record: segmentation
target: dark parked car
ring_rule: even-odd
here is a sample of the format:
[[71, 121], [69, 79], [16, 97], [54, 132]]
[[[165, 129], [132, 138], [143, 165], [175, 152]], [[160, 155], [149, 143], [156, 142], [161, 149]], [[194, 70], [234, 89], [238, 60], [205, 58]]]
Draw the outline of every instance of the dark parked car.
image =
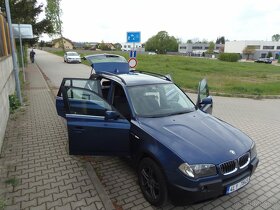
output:
[[258, 63], [262, 63], [271, 64], [272, 62], [273, 61], [269, 58], [260, 58], [254, 61], [254, 62]]
[[256, 146], [253, 140], [239, 130], [225, 122], [218, 119], [209, 114], [212, 110], [212, 99], [209, 93], [206, 80], [202, 80], [199, 84], [198, 93], [198, 99], [196, 104], [177, 86], [171, 81], [170, 77], [153, 73], [137, 71], [130, 71], [126, 60], [118, 55], [99, 55], [89, 56], [86, 58], [90, 61], [95, 72], [89, 79], [73, 78], [63, 78], [56, 100], [57, 113], [66, 119], [67, 123], [69, 140], [69, 154], [74, 155], [110, 155], [131, 157], [135, 164], [140, 186], [145, 198], [153, 205], [160, 206], [169, 198], [175, 204], [180, 205], [204, 200], [232, 193], [249, 183], [250, 179], [258, 164], [259, 160], [257, 156]]

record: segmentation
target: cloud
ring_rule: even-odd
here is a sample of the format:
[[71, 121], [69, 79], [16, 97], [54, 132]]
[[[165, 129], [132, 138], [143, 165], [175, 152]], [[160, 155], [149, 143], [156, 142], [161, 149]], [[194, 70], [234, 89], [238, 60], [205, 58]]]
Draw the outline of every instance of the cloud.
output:
[[124, 0], [120, 1], [110, 0], [97, 1], [85, 0], [81, 0], [77, 3], [73, 4], [66, 0], [62, 0], [61, 5], [63, 12], [63, 31], [66, 37], [74, 41], [90, 41], [125, 42], [127, 31], [141, 31], [141, 37], [143, 42], [161, 30], [165, 30], [171, 35], [184, 40], [190, 39], [197, 36], [200, 39], [215, 40], [219, 36], [224, 36], [231, 40], [242, 40], [246, 39], [257, 40], [261, 40], [270, 39], [273, 34], [277, 33], [280, 22], [279, 16], [280, 6], [280, 1], [274, 0], [267, 2], [260, 0], [245, 0], [226, 1], [222, 0], [202, 1], [204, 0], [193, 1], [171, 0], [173, 1], [148, 0], [136, 1]]

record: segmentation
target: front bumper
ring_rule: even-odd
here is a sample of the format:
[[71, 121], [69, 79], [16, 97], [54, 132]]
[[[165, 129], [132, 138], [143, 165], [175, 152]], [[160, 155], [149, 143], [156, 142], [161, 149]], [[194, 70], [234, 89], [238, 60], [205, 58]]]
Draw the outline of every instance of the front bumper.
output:
[[237, 175], [231, 178], [223, 180], [222, 179], [218, 179], [213, 181], [207, 182], [201, 182], [197, 187], [193, 188], [188, 188], [183, 186], [175, 185], [169, 185], [169, 195], [171, 202], [175, 204], [176, 205], [184, 205], [198, 202], [215, 198], [226, 194], [226, 187], [237, 183], [249, 176], [251, 176], [254, 172], [259, 163], [259, 159], [256, 157], [250, 164], [248, 168], [248, 169]]
[[67, 61], [69, 63], [81, 63], [81, 60], [76, 58], [68, 58]]

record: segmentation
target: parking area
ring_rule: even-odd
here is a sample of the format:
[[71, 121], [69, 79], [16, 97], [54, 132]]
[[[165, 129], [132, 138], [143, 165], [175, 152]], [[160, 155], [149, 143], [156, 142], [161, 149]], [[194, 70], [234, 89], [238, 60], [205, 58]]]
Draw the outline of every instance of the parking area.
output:
[[[280, 99], [273, 99], [259, 100], [239, 98], [218, 97], [214, 96], [214, 104], [213, 115], [235, 126], [243, 131], [256, 141], [260, 163], [249, 184], [235, 193], [217, 199], [202, 203], [189, 206], [179, 207], [175, 207], [168, 203], [161, 209], [276, 209], [280, 209], [280, 181], [279, 177], [280, 153], [280, 112], [278, 111], [280, 106]], [[143, 197], [138, 184], [136, 174], [128, 160], [112, 157], [99, 157], [97, 158], [89, 158], [108, 195], [109, 195], [117, 210], [126, 209], [154, 209]], [[62, 59], [42, 51], [37, 52], [37, 61], [45, 74], [45, 80], [47, 77], [56, 96], [57, 90], [54, 88], [58, 88], [63, 77], [88, 77], [88, 68], [77, 70], [79, 64], [75, 65], [68, 65], [64, 64]], [[196, 95], [190, 95], [194, 102], [196, 100]], [[51, 60], [57, 63], [49, 62]]]
[[193, 205], [179, 207], [175, 207], [168, 202], [163, 208], [156, 208], [151, 206], [143, 197], [137, 182], [137, 177], [133, 168], [128, 160], [114, 157], [104, 157], [90, 158], [93, 166], [112, 201], [117, 209], [210, 209], [280, 209], [280, 181], [279, 177], [280, 167], [280, 146], [279, 142], [280, 136], [280, 112], [278, 111], [280, 103], [280, 99], [253, 100], [255, 99], [234, 98], [214, 97], [214, 106], [213, 115], [235, 126], [243, 131], [256, 141], [257, 145], [258, 155], [260, 159], [260, 164], [248, 185], [238, 191], [226, 196], [221, 197], [213, 200]]

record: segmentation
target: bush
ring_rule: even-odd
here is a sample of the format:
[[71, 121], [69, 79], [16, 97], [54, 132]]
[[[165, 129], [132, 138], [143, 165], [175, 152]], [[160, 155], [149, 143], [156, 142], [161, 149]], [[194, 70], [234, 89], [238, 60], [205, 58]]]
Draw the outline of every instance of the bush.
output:
[[230, 62], [237, 62], [240, 58], [240, 54], [236, 53], [220, 53], [219, 58], [219, 60]]
[[20, 103], [15, 94], [11, 95], [9, 95], [10, 112], [13, 113], [14, 113], [15, 110], [20, 107]]

